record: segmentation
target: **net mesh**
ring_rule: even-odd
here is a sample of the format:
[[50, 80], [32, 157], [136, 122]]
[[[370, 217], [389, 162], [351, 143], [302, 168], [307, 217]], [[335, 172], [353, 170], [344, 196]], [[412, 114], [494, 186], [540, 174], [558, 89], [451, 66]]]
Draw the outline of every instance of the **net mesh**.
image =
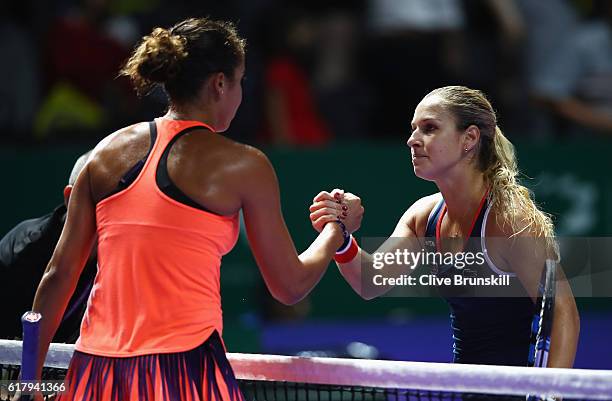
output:
[[[577, 400], [612, 400], [612, 371], [602, 371], [571, 369], [547, 369], [512, 367], [388, 361], [356, 360], [329, 358], [304, 358], [249, 354], [228, 354], [246, 400], [294, 401], [303, 400], [395, 400], [399, 401], [426, 400], [493, 400], [526, 400], [530, 401], [550, 399]], [[18, 379], [21, 354], [21, 342], [0, 340], [0, 379], [2, 383]], [[74, 346], [61, 344], [52, 344], [46, 360], [43, 376], [43, 380], [63, 380]], [[0, 394], [0, 400], [9, 400], [11, 396], [4, 384]]]

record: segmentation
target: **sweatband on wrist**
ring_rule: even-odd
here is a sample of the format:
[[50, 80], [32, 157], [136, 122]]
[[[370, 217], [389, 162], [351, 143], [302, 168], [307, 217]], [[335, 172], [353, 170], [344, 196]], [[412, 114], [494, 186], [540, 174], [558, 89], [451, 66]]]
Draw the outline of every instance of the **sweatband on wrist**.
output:
[[354, 237], [351, 234], [349, 243], [346, 247], [340, 250], [335, 254], [334, 259], [336, 262], [342, 264], [351, 262], [355, 258], [359, 251], [359, 247]]

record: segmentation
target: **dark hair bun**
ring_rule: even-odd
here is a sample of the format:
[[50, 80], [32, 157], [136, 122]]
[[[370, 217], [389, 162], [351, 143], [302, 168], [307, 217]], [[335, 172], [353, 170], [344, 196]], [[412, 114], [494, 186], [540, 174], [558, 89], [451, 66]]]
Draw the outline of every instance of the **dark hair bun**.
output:
[[121, 71], [120, 75], [128, 76], [132, 81], [138, 93], [141, 94], [146, 92], [154, 85], [158, 83], [163, 84], [172, 79], [179, 71], [181, 61], [187, 56], [187, 52], [185, 48], [185, 39], [178, 35], [172, 34], [169, 30], [162, 28], [155, 28], [150, 35], [145, 36]]
[[244, 61], [245, 51], [245, 41], [239, 36], [233, 23], [226, 21], [219, 21], [206, 18], [188, 18], [167, 29], [156, 28], [148, 35], [143, 38], [119, 74], [129, 77], [140, 96], [146, 94], [156, 85], [160, 85], [171, 102], [187, 102], [195, 98], [206, 81], [211, 74], [221, 72], [230, 79], [234, 78], [236, 68]]

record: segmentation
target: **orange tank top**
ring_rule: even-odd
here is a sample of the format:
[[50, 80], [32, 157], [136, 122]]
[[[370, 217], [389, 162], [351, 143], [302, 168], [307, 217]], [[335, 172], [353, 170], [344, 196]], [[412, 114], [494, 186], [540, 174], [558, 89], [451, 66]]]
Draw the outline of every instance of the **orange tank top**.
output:
[[232, 249], [237, 240], [239, 229], [238, 215], [220, 216], [178, 202], [164, 194], [157, 186], [155, 176], [161, 156], [172, 139], [187, 128], [198, 126], [208, 127], [200, 122], [172, 120], [161, 118], [156, 120], [157, 138], [140, 174], [126, 189], [100, 201], [96, 206], [96, 214], [98, 241], [98, 270], [81, 326], [81, 333], [76, 345], [77, 350], [95, 355], [112, 356], [131, 356], [147, 354], [177, 352], [193, 349], [205, 341], [215, 329], [222, 334], [222, 314], [220, 294], [220, 258]]

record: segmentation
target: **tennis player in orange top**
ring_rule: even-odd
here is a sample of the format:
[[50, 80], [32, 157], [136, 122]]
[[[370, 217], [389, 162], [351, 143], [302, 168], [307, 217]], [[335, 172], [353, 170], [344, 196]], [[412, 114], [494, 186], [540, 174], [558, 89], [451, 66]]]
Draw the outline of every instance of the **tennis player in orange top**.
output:
[[263, 152], [216, 134], [227, 129], [241, 102], [246, 46], [231, 23], [204, 19], [188, 19], [169, 29], [156, 28], [149, 36], [145, 36], [120, 73], [130, 77], [139, 93], [145, 93], [159, 83], [169, 98], [168, 114], [150, 123], [139, 123], [113, 133], [95, 148], [91, 159], [78, 178], [70, 201], [66, 225], [36, 294], [33, 310], [42, 313], [39, 368], [83, 267], [97, 233], [98, 237], [98, 270], [67, 377], [68, 390], [59, 400], [242, 400], [241, 395], [221, 341], [222, 319], [219, 278], [221, 257], [233, 248], [239, 232], [238, 212], [242, 209], [251, 248], [270, 292], [278, 300], [289, 305], [302, 299], [320, 279], [337, 251], [360, 224], [362, 214], [357, 209], [341, 224], [328, 224], [307, 250], [298, 256], [281, 214], [279, 189], [273, 168]]

